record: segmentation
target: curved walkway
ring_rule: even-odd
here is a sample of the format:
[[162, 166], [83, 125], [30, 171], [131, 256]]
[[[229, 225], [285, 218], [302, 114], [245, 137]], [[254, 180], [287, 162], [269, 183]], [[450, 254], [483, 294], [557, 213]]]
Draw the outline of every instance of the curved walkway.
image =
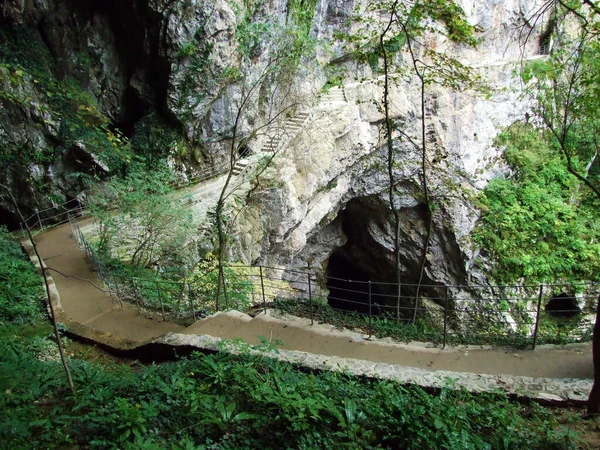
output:
[[263, 315], [254, 318], [238, 312], [220, 313], [201, 320], [187, 328], [173, 323], [165, 322], [151, 315], [139, 314], [135, 306], [127, 304], [121, 305], [99, 287], [101, 282], [71, 235], [70, 225], [66, 224], [38, 235], [35, 241], [55, 284], [54, 301], [57, 306], [59, 319], [71, 332], [118, 349], [138, 348], [150, 343], [161, 343], [175, 346], [190, 345], [214, 351], [220, 339], [242, 339], [252, 345], [260, 344], [260, 335], [272, 342], [281, 341], [281, 350], [268, 356], [308, 366], [393, 379], [428, 386], [439, 387], [448, 383], [475, 391], [500, 389], [510, 393], [554, 401], [569, 400], [585, 400], [591, 387], [592, 367], [591, 344], [579, 344], [558, 348], [541, 346], [534, 351], [493, 348], [466, 347], [439, 349], [420, 344], [400, 344], [383, 341], [369, 341], [359, 334], [323, 325], [311, 326], [301, 319], [288, 317], [277, 318]]

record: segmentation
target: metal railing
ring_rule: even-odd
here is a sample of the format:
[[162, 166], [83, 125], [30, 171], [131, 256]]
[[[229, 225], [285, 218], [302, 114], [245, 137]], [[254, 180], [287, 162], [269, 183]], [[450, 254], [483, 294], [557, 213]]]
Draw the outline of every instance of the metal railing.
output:
[[[80, 217], [88, 214], [90, 212], [77, 200], [70, 200], [70, 201], [37, 211], [20, 223], [21, 231], [25, 231], [26, 225], [31, 231], [34, 236], [49, 228], [67, 223], [70, 219], [70, 217]], [[52, 213], [47, 212], [52, 211]]]
[[[165, 279], [158, 273], [152, 277], [137, 277], [111, 271], [94, 250], [78, 227], [75, 218], [71, 217], [72, 234], [86, 253], [94, 269], [110, 292], [120, 303], [127, 302], [135, 304], [139, 312], [146, 311], [158, 314], [165, 320], [191, 323], [217, 311], [233, 309], [259, 312], [274, 309], [308, 318], [311, 322], [326, 322], [360, 331], [370, 336], [389, 337], [402, 341], [427, 341], [444, 347], [449, 344], [500, 345], [521, 348], [546, 343], [560, 344], [585, 340], [591, 337], [592, 322], [581, 321], [581, 315], [572, 309], [553, 309], [550, 313], [545, 307], [558, 293], [577, 291], [577, 304], [588, 304], [591, 311], [600, 291], [598, 283], [497, 286], [457, 286], [421, 285], [419, 290], [426, 295], [415, 297], [416, 285], [406, 284], [382, 283], [327, 277], [319, 279], [311, 272], [261, 266], [227, 265], [224, 269], [224, 282], [218, 290], [218, 269], [214, 267], [204, 273], [191, 276], [186, 280], [176, 281]], [[560, 313], [576, 317], [560, 319]]]
[[[561, 344], [590, 340], [594, 323], [590, 318], [595, 311], [595, 305], [600, 293], [600, 285], [596, 283], [484, 286], [472, 285], [458, 286], [420, 285], [419, 290], [428, 294], [417, 297], [413, 296], [417, 289], [417, 284], [376, 283], [367, 281], [344, 280], [328, 277], [325, 281], [330, 288], [326, 308], [319, 304], [317, 316], [319, 320], [334, 312], [340, 313], [329, 319], [346, 327], [360, 329], [372, 336], [389, 337], [405, 341], [411, 340], [432, 342], [444, 346], [448, 344], [499, 345], [534, 348], [539, 344]], [[292, 313], [300, 308], [289, 303], [281, 305], [283, 309]], [[565, 301], [573, 304], [566, 307], [560, 304]], [[316, 310], [313, 303], [308, 309]]]
[[[69, 216], [74, 216], [79, 217], [88, 215], [90, 211], [84, 205], [81, 200], [75, 199], [56, 205], [44, 209], [38, 210], [19, 224], [23, 232], [26, 224], [31, 229], [34, 236], [44, 231], [49, 228], [61, 225], [69, 222]], [[226, 161], [198, 172], [192, 177], [186, 180], [179, 180], [169, 183], [169, 186], [175, 189], [182, 189], [211, 180], [227, 172], [231, 167], [230, 161]], [[179, 199], [181, 201], [186, 201], [194, 196], [190, 193], [189, 195]], [[249, 150], [239, 158], [248, 156]]]

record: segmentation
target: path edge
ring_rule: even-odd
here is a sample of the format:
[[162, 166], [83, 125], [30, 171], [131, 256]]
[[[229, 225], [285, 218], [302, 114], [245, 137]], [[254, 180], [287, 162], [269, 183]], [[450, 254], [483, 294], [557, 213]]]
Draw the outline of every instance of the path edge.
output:
[[[543, 405], [585, 405], [594, 380], [566, 378], [536, 378], [521, 376], [480, 374], [437, 370], [433, 371], [412, 367], [348, 358], [309, 353], [300, 351], [260, 347], [208, 335], [198, 334], [191, 335], [172, 332], [144, 342], [137, 342], [115, 337], [108, 333], [102, 333], [70, 319], [62, 307], [60, 295], [52, 275], [46, 272], [50, 290], [50, 299], [55, 311], [56, 320], [66, 328], [68, 334], [100, 346], [111, 352], [124, 356], [133, 357], [144, 355], [165, 359], [173, 358], [175, 354], [184, 355], [197, 351], [205, 353], [224, 352], [233, 355], [249, 354], [292, 364], [309, 370], [338, 372], [355, 376], [394, 381], [404, 384], [420, 386], [425, 389], [437, 391], [444, 388], [456, 390], [465, 390], [471, 393], [491, 393], [504, 394], [519, 400], [534, 400]], [[28, 239], [20, 243], [41, 276], [43, 272], [32, 244]]]

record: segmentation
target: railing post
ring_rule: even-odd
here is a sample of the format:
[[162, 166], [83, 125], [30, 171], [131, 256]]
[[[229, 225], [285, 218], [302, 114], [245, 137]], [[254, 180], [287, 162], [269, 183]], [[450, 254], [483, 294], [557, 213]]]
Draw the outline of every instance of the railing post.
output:
[[444, 318], [443, 339], [443, 347], [441, 348], [445, 349], [446, 344], [447, 340], [447, 329], [448, 307], [448, 288], [449, 287], [445, 286], [444, 299]]
[[311, 275], [310, 271], [307, 273], [308, 283], [309, 300], [310, 312], [311, 322], [311, 326], [314, 325], [314, 314], [312, 296]]
[[400, 323], [400, 312], [401, 292], [401, 283], [398, 283], [397, 295], [396, 306], [396, 325], [398, 326]]
[[38, 225], [42, 230], [43, 232], [43, 229], [40, 216], [39, 213], [40, 212], [36, 210], [37, 223]]
[[181, 285], [181, 292], [179, 296], [178, 303], [178, 309], [181, 309], [183, 312], [184, 306], [183, 307], [185, 293], [187, 282], [185, 281], [183, 282], [179, 282], [177, 283], [180, 287]]
[[371, 282], [369, 279], [368, 284], [368, 304], [369, 310], [368, 308], [369, 314], [369, 340], [372, 336], [372, 289]]
[[138, 314], [141, 314], [141, 309], [140, 309], [138, 297], [139, 295], [136, 283], [135, 282], [135, 278], [132, 277], [131, 279], [134, 290], [134, 296], [136, 305], [138, 312]]
[[223, 285], [223, 292], [225, 299], [225, 309], [226, 311], [229, 310], [229, 300], [227, 292], [225, 271], [223, 268], [223, 277], [222, 281]]
[[[350, 288], [352, 288], [352, 284], [351, 286], [352, 280], [348, 279], [346, 280]], [[348, 321], [347, 317], [348, 317], [345, 313], [344, 315], [346, 319], [345, 325], [348, 326]], [[348, 303], [350, 301], [347, 299], [341, 299], [346, 303]], [[352, 289], [351, 289], [349, 290], [354, 290]], [[341, 295], [346, 295], [344, 294], [343, 294]]]
[[188, 289], [188, 294], [190, 306], [191, 309], [194, 322], [196, 321], [196, 315], [194, 306], [193, 301], [193, 291], [192, 291], [190, 283], [188, 281], [187, 285]]
[[157, 288], [158, 297], [161, 309], [161, 310], [163, 321], [166, 321], [163, 302], [160, 289], [160, 285], [157, 279], [155, 282], [155, 284]]
[[543, 293], [543, 286], [544, 285], [540, 284], [537, 306], [536, 317], [534, 332], [532, 347], [533, 351], [535, 349], [536, 345], [538, 331], [539, 325], [539, 318], [540, 314], [542, 297]]
[[263, 308], [265, 316], [267, 314], [266, 301], [264, 286], [264, 283], [262, 266], [259, 266], [260, 277], [261, 289], [262, 296], [263, 302]]

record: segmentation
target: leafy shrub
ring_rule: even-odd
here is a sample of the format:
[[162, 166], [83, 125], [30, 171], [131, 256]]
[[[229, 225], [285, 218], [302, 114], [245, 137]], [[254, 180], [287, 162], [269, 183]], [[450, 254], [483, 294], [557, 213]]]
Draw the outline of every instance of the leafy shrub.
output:
[[214, 254], [208, 253], [203, 260], [195, 266], [190, 282], [193, 290], [200, 301], [201, 306], [210, 311], [215, 311], [219, 308], [225, 308], [226, 306], [233, 309], [244, 311], [252, 304], [253, 294], [256, 289], [253, 282], [258, 282], [260, 279], [257, 274], [255, 268], [228, 266], [224, 267], [224, 272], [226, 293], [218, 290], [218, 261]]
[[[174, 267], [183, 266], [185, 261], [185, 245], [191, 228], [191, 213], [188, 207], [170, 196], [173, 190], [171, 185], [172, 177], [167, 168], [162, 166], [149, 170], [145, 159], [138, 156], [132, 160], [127, 169], [127, 175], [123, 178], [113, 178], [110, 183], [98, 185], [90, 197], [90, 207], [99, 224], [98, 248], [101, 254], [111, 255], [116, 252], [121, 259], [129, 258], [131, 265], [150, 268], [158, 262]], [[115, 205], [119, 206], [117, 212], [113, 209]]]
[[330, 448], [493, 449], [575, 449], [572, 435], [556, 432], [557, 425], [548, 411], [534, 405], [526, 408], [510, 402], [505, 395], [472, 395], [465, 392], [444, 389], [434, 395], [415, 387], [406, 387], [393, 382], [362, 379], [331, 372], [305, 373], [288, 364], [275, 362], [263, 356], [196, 355], [191, 358], [135, 371], [125, 366], [104, 367], [79, 361], [71, 361], [77, 396], [69, 395], [60, 380], [60, 365], [36, 360], [21, 347], [0, 341], [0, 381], [8, 371], [18, 369], [23, 375], [1, 384], [0, 405], [5, 416], [0, 426], [0, 439], [10, 448], [60, 448], [66, 446], [88, 445], [90, 449], [107, 448], [282, 448]]
[[507, 130], [499, 139], [499, 144], [505, 146], [505, 157], [515, 172], [511, 178], [498, 178], [491, 180], [480, 199], [483, 212], [478, 228], [474, 231], [474, 239], [494, 261], [496, 265], [492, 274], [501, 283], [510, 283], [522, 279], [535, 283], [559, 280], [597, 280], [600, 272], [600, 245], [596, 238], [600, 231], [600, 225], [597, 220], [598, 201], [591, 197], [567, 171], [566, 164], [550, 146], [541, 132], [528, 126], [516, 125]]
[[42, 288], [41, 279], [33, 265], [29, 261], [17, 243], [12, 240], [5, 228], [0, 227], [0, 321], [11, 321], [17, 323], [29, 322], [40, 317], [42, 310]]

